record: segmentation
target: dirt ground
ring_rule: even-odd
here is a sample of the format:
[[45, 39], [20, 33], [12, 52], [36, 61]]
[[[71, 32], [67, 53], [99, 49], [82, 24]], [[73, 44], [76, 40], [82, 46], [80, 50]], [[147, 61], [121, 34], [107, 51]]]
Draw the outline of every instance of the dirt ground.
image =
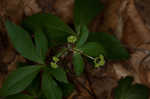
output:
[[[96, 69], [93, 68], [87, 64], [85, 72], [81, 77], [71, 77], [73, 82], [76, 86], [76, 90], [66, 99], [113, 99], [113, 90], [117, 85], [117, 81], [121, 78], [129, 75], [134, 77], [136, 83], [140, 83], [150, 87], [150, 6], [150, 0], [100, 0], [104, 5], [104, 9], [93, 21], [89, 26], [90, 30], [93, 31], [107, 32], [112, 34], [116, 36], [128, 50], [130, 52], [131, 58], [126, 61], [119, 61], [107, 62], [106, 66]], [[26, 60], [21, 56], [17, 54], [8, 38], [7, 33], [3, 24], [6, 19], [8, 18], [17, 24], [19, 24], [23, 18], [39, 12], [52, 13], [60, 17], [64, 22], [68, 24], [72, 24], [73, 20], [73, 12], [74, 0], [0, 0], [0, 88], [4, 80], [9, 72], [13, 71], [16, 67], [16, 62], [25, 62]]]

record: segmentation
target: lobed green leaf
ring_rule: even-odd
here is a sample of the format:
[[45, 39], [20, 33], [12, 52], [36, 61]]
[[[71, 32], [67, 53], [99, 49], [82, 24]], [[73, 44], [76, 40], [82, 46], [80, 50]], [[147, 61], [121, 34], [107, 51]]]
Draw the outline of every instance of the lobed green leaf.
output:
[[41, 60], [45, 61], [46, 55], [46, 54], [48, 51], [48, 41], [44, 33], [43, 33], [40, 29], [36, 31], [35, 34], [35, 40], [37, 53], [41, 59]]
[[60, 83], [61, 88], [63, 92], [63, 96], [67, 97], [68, 96], [74, 91], [75, 87], [73, 84], [69, 83]]
[[100, 3], [100, 1], [98, 0], [93, 0], [95, 1], [91, 0], [75, 0], [74, 15], [74, 22], [76, 29], [77, 32], [81, 32], [80, 31], [82, 27], [82, 26], [87, 25], [88, 25], [89, 22], [95, 17], [97, 16], [95, 15], [99, 15], [98, 14], [103, 7]]
[[68, 83], [66, 72], [65, 73], [64, 69], [60, 68], [56, 68], [56, 69], [51, 68], [49, 71], [52, 76], [57, 80], [64, 83]]
[[66, 42], [67, 35], [68, 36], [75, 33], [74, 32], [67, 24], [66, 24], [58, 18], [58, 17], [51, 14], [36, 14], [31, 16], [30, 16], [25, 19], [22, 23], [24, 27], [28, 30], [33, 31], [31, 32], [35, 32], [40, 29], [41, 30], [45, 33], [48, 38], [49, 42], [49, 46], [51, 47], [56, 45], [61, 44], [65, 42]]
[[88, 29], [85, 25], [81, 30], [81, 34], [80, 32], [81, 36], [79, 38], [78, 43], [77, 41], [76, 47], [80, 48], [83, 44], [84, 45], [85, 42], [87, 41], [89, 33]]
[[62, 91], [61, 90], [55, 81], [55, 79], [54, 81], [52, 77], [51, 77], [49, 72], [45, 71], [44, 72], [42, 76], [42, 90], [45, 95], [47, 99], [62, 99]]
[[80, 53], [75, 52], [73, 55], [73, 60], [74, 70], [77, 76], [78, 76], [82, 75], [80, 74], [83, 73], [84, 69], [84, 62], [82, 56], [81, 57]]
[[34, 99], [34, 97], [24, 94], [20, 93], [21, 94], [12, 95], [5, 98], [6, 99]]
[[29, 66], [20, 68], [14, 71], [8, 75], [8, 77], [5, 81], [2, 87], [1, 92], [1, 96], [5, 96], [12, 95], [16, 94], [24, 90], [33, 80], [39, 72], [41, 70], [42, 66], [34, 65], [36, 66]]
[[104, 46], [105, 52], [108, 53], [104, 56], [107, 56], [105, 57], [111, 60], [124, 60], [129, 58], [129, 54], [128, 52], [123, 45], [123, 43], [122, 45], [118, 39], [117, 39], [112, 35], [107, 33], [101, 32], [97, 32], [93, 33], [90, 33], [90, 36], [89, 41], [96, 42], [98, 42], [103, 48]]
[[42, 63], [44, 63], [37, 54], [36, 49], [33, 43], [31, 38], [27, 32], [25, 30], [18, 26], [14, 24], [7, 20], [5, 24], [6, 28], [8, 32], [8, 34], [14, 46], [19, 53], [26, 58], [35, 62]]
[[85, 54], [89, 56], [96, 57], [97, 57], [101, 54], [105, 54], [103, 55], [107, 54], [105, 52], [105, 48], [104, 50], [103, 45], [102, 47], [99, 43], [95, 42], [88, 42], [80, 48], [80, 50]]
[[149, 97], [149, 92], [150, 92], [149, 88], [143, 85], [139, 84], [133, 84], [135, 85], [132, 84], [133, 78], [129, 77], [127, 77], [125, 78], [120, 80], [119, 83], [118, 87], [116, 88], [115, 88], [114, 92], [115, 98], [113, 99], [148, 99]]

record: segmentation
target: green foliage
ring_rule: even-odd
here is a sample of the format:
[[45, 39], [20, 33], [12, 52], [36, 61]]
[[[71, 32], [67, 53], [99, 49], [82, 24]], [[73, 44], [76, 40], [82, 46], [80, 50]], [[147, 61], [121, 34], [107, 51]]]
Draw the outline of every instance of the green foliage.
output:
[[89, 42], [87, 43], [80, 48], [81, 51], [84, 51], [82, 52], [90, 56], [95, 57], [99, 56], [101, 54], [105, 54], [105, 48], [104, 50], [103, 45], [102, 47], [99, 43], [95, 42]]
[[15, 25], [15, 24], [12, 23], [8, 21], [7, 20], [5, 25], [8, 32], [8, 34], [14, 46], [19, 53], [26, 58], [35, 62], [42, 63], [43, 63], [43, 59], [42, 61], [41, 59], [36, 52], [36, 49], [33, 43], [31, 38], [27, 32], [20, 27]]
[[[25, 25], [25, 27], [30, 29], [31, 30], [36, 31], [38, 29], [44, 29], [52, 31], [50, 30], [52, 29], [53, 31], [53, 29], [69, 33], [74, 33], [71, 28], [67, 25], [61, 20], [56, 16], [53, 15], [49, 13], [50, 14], [36, 14], [28, 17], [23, 21], [23, 25]], [[56, 33], [52, 34], [55, 35], [55, 34]], [[37, 28], [38, 27], [40, 28]]]
[[102, 46], [104, 47], [106, 54], [106, 58], [110, 59], [111, 60], [121, 60], [128, 59], [129, 57], [129, 55], [127, 51], [124, 47], [120, 42], [120, 41], [115, 38], [115, 37], [110, 34], [102, 32], [97, 32], [93, 33], [90, 33], [90, 36], [89, 41], [96, 42], [97, 42]]
[[48, 41], [45, 35], [41, 30], [37, 30], [35, 33], [35, 40], [37, 53], [39, 54], [39, 58], [40, 56], [43, 61], [44, 61], [46, 57], [46, 53], [48, 52]]
[[56, 80], [51, 79], [53, 78], [51, 77], [49, 72], [45, 71], [43, 74], [42, 79], [42, 89], [44, 93], [47, 98], [48, 99], [62, 99], [62, 94], [61, 89], [60, 89], [55, 81]]
[[76, 45], [79, 49], [86, 41], [87, 41], [89, 33], [88, 28], [84, 26], [85, 27], [81, 28], [81, 32], [80, 35], [82, 36], [80, 36], [78, 41]]
[[33, 80], [39, 72], [40, 71], [42, 67], [40, 66], [29, 66], [27, 67], [23, 67], [18, 69], [10, 74], [7, 79], [4, 83], [4, 84], [1, 90], [1, 96], [6, 96], [16, 94], [24, 90]]
[[80, 53], [74, 52], [73, 57], [73, 62], [74, 68], [76, 75], [80, 76], [79, 75], [84, 71], [84, 62], [82, 56], [81, 57]]
[[29, 86], [25, 89], [26, 93], [27, 93], [33, 97], [35, 98], [36, 97], [41, 97], [39, 96], [43, 95], [41, 89], [41, 80], [40, 75], [42, 74], [39, 73]]
[[52, 67], [49, 71], [52, 76], [57, 80], [60, 82], [67, 83], [68, 83], [67, 76], [66, 77], [66, 73], [62, 68], [52, 69]]
[[73, 30], [67, 25], [57, 17], [51, 14], [35, 14], [35, 15], [27, 17], [22, 23], [25, 28], [33, 32], [35, 32], [39, 30], [40, 30], [45, 33], [48, 38], [49, 42], [49, 46], [56, 46], [56, 44], [61, 44], [65, 42], [67, 37], [68, 36], [72, 34], [74, 34]]
[[[83, 73], [84, 69], [84, 62], [83, 58], [86, 57], [92, 60], [96, 68], [105, 65], [105, 58], [111, 60], [117, 60], [126, 59], [130, 56], [119, 40], [107, 33], [90, 33], [87, 26], [95, 16], [99, 13], [102, 8], [100, 4], [99, 0], [75, 0], [74, 19], [74, 23], [77, 34], [66, 24], [57, 17], [51, 14], [37, 14], [27, 17], [22, 23], [24, 29], [14, 24], [7, 20], [5, 24], [9, 36], [13, 44], [17, 51], [23, 56], [29, 60], [33, 62], [34, 66], [28, 66], [28, 64], [22, 67], [21, 66], [15, 71], [9, 75], [2, 88], [0, 95], [5, 97], [9, 99], [11, 96], [15, 99], [23, 98], [30, 99], [62, 99], [63, 96], [67, 96], [73, 91], [74, 87], [67, 79], [66, 70], [62, 68], [63, 63], [61, 60], [68, 56], [68, 54], [73, 53], [71, 62], [73, 63], [75, 73], [78, 77]], [[130, 85], [131, 89], [128, 92], [138, 93], [142, 93], [139, 91], [134, 91], [142, 87], [145, 92], [146, 92], [143, 86], [139, 85], [135, 85], [131, 86], [132, 80], [126, 81], [127, 85], [122, 84], [121, 86], [116, 89], [116, 95], [120, 95], [119, 92], [124, 96], [124, 94]], [[61, 48], [56, 55], [52, 56], [52, 58], [48, 59], [46, 57], [54, 54], [47, 55], [49, 48], [55, 49], [57, 47]], [[28, 94], [22, 94], [23, 91], [27, 91]], [[115, 99], [128, 99], [126, 98], [120, 98], [120, 97]], [[120, 87], [122, 88], [120, 92]], [[61, 43], [61, 47], [59, 46]]]
[[139, 84], [132, 84], [133, 80], [133, 78], [131, 77], [127, 77], [125, 78], [120, 80], [119, 83], [118, 87], [116, 88], [115, 89], [115, 99], [148, 99], [149, 97], [149, 92], [150, 92], [149, 88], [143, 85]]
[[25, 94], [17, 94], [15, 95], [8, 96], [7, 98], [4, 99], [35, 99], [33, 97]]
[[74, 90], [75, 88], [73, 84], [69, 83], [61, 83], [60, 85], [63, 92], [63, 94], [65, 97], [70, 95]]
[[103, 7], [100, 3], [100, 1], [98, 0], [93, 0], [95, 1], [91, 0], [75, 0], [74, 16], [74, 22], [76, 29], [76, 30], [79, 34], [81, 29], [84, 25], [88, 25], [89, 22], [99, 13], [100, 13], [100, 12]]

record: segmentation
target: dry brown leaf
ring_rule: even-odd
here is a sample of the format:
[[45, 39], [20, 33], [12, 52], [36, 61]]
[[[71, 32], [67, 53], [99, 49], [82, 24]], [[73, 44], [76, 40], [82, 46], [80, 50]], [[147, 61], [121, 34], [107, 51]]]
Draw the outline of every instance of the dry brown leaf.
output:
[[16, 23], [19, 23], [22, 19], [24, 11], [22, 10], [24, 10], [24, 6], [23, 5], [22, 0], [0, 0], [0, 15], [6, 18], [8, 17]]
[[141, 17], [136, 8], [133, 0], [130, 0], [128, 3], [128, 5], [126, 11], [126, 17], [127, 21], [124, 23], [126, 23], [123, 33], [123, 37], [122, 37], [124, 42], [128, 45], [132, 47], [134, 47], [146, 42], [149, 42], [150, 40], [150, 32], [148, 28], [144, 23]]
[[87, 64], [86, 65], [86, 75], [88, 76], [90, 84], [92, 90], [95, 94], [97, 98], [98, 99], [110, 99], [112, 90], [115, 86], [116, 88], [117, 83], [117, 79], [116, 74], [113, 68], [112, 64], [107, 64], [103, 67], [95, 69], [91, 66]]
[[38, 13], [42, 11], [41, 7], [40, 9], [39, 7], [36, 1], [37, 0], [23, 0], [24, 8], [24, 12], [26, 16], [30, 16], [36, 13]]
[[73, 20], [73, 8], [74, 0], [37, 0], [37, 2], [40, 8], [42, 8], [42, 11], [48, 13], [52, 13], [57, 16], [58, 16], [66, 23], [70, 23], [71, 24]]

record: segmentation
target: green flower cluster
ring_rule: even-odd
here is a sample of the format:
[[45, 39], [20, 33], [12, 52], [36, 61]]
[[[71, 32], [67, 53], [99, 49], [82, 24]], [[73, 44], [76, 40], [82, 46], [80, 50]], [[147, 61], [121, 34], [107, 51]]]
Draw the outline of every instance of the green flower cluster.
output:
[[77, 37], [73, 35], [69, 36], [67, 39], [68, 43], [75, 43], [77, 41]]
[[96, 57], [94, 60], [95, 67], [97, 68], [104, 65], [105, 64], [105, 60], [103, 55], [99, 55], [99, 57]]
[[50, 64], [52, 68], [58, 68], [57, 62], [58, 63], [59, 62], [59, 58], [54, 56], [53, 59], [52, 63], [51, 61]]

